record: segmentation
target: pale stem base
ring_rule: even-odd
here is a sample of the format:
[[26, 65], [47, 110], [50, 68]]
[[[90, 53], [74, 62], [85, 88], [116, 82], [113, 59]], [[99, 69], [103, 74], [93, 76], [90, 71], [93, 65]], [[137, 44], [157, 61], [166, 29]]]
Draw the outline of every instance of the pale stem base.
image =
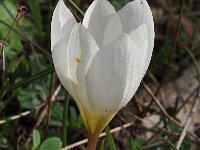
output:
[[96, 150], [98, 140], [100, 133], [95, 134], [97, 133], [93, 134], [90, 134], [89, 132], [88, 137], [88, 141], [87, 150]]

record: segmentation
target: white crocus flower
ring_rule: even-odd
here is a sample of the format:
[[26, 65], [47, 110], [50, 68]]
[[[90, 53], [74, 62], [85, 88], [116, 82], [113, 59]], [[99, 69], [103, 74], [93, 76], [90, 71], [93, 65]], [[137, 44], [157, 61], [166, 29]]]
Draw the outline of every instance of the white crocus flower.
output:
[[89, 138], [97, 138], [102, 130], [119, 110], [126, 105], [133, 96], [137, 89], [149, 65], [154, 45], [154, 24], [152, 14], [149, 6], [146, 0], [135, 0], [129, 3], [118, 12], [116, 12], [113, 6], [106, 0], [95, 0], [89, 7], [84, 17], [82, 24], [76, 22], [76, 20], [70, 11], [65, 5], [63, 0], [59, 0], [52, 17], [51, 32], [51, 43], [52, 55], [55, 69], [60, 80], [63, 85], [75, 100], [79, 108], [87, 129], [88, 131]]

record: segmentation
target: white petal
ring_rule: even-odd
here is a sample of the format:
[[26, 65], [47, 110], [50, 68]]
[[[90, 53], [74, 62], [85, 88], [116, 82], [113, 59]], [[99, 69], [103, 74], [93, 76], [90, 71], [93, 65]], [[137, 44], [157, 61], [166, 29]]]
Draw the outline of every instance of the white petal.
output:
[[140, 52], [141, 50], [142, 55], [144, 58], [145, 63], [144, 72], [146, 72], [145, 68], [147, 69], [148, 66], [147, 66], [149, 63], [147, 57], [149, 52], [148, 45], [148, 32], [146, 24], [142, 23], [144, 24], [140, 25], [137, 29], [133, 30], [130, 34], [130, 38], [140, 47]]
[[[132, 84], [129, 86], [127, 85], [130, 80], [134, 80], [130, 82], [134, 82], [138, 76], [132, 76], [138, 73], [136, 69], [135, 54], [139, 49], [137, 45], [133, 43], [133, 41], [129, 39], [129, 35], [124, 35], [119, 39], [112, 43], [106, 46], [101, 50], [97, 52], [96, 56], [94, 58], [86, 76], [86, 87], [88, 96], [90, 103], [93, 107], [94, 111], [99, 112], [102, 114], [107, 112], [112, 113], [119, 110], [121, 106], [125, 103], [124, 101], [130, 98], [128, 90], [132, 92], [136, 91], [136, 89], [125, 89], [127, 86], [133, 88]], [[135, 93], [131, 93], [132, 96]], [[138, 60], [139, 58], [141, 56], [138, 56]]]
[[142, 0], [144, 5], [145, 14], [144, 19], [144, 21], [147, 27], [148, 33], [148, 51], [146, 63], [145, 69], [146, 71], [148, 67], [151, 59], [153, 49], [154, 45], [155, 32], [154, 29], [154, 23], [152, 13], [150, 8], [146, 0]]
[[116, 14], [112, 15], [111, 15], [108, 20], [107, 25], [105, 26], [103, 38], [103, 42], [102, 46], [106, 45], [112, 42], [118, 38], [123, 34], [123, 29], [121, 21], [118, 15]]
[[89, 66], [92, 60], [99, 48], [98, 47], [95, 41], [91, 35], [89, 33], [85, 27], [80, 25], [81, 24], [77, 24], [73, 29], [73, 30], [70, 37], [68, 47], [68, 53], [69, 67], [68, 65], [69, 71], [69, 75], [71, 79], [73, 82], [72, 84], [74, 89], [75, 95], [75, 100], [78, 100], [82, 107], [85, 106], [89, 107], [87, 102], [88, 100], [85, 83], [85, 76]]
[[59, 20], [61, 24], [61, 28], [67, 23], [71, 20], [71, 21], [76, 22], [76, 21], [73, 15], [70, 11], [66, 6], [63, 0], [59, 0]]
[[135, 43], [141, 47], [143, 47], [144, 42], [147, 38], [148, 40], [148, 32], [146, 24], [142, 23], [144, 24], [141, 25], [130, 33], [130, 37]]
[[143, 23], [144, 9], [143, 4], [141, 4], [141, 0], [135, 0], [131, 2], [130, 2], [126, 5], [120, 10], [119, 9], [118, 15], [120, 16], [124, 31], [127, 33], [129, 33]]
[[[103, 19], [110, 15], [115, 14], [116, 12], [113, 6], [106, 0], [94, 0], [92, 4], [90, 5], [85, 14], [83, 21], [83, 25], [87, 28], [89, 28], [89, 26], [95, 25], [93, 24], [97, 21], [101, 24], [103, 20], [100, 19]], [[96, 24], [98, 24], [97, 22]]]
[[58, 76], [60, 80], [63, 85], [72, 96], [74, 96], [73, 90], [71, 85], [71, 81], [69, 78], [68, 73], [68, 69], [67, 50], [67, 46], [68, 40], [72, 30], [74, 24], [76, 23], [74, 17], [65, 5], [63, 1], [64, 0], [59, 0], [59, 1], [54, 11], [52, 19], [51, 28], [51, 47], [53, 60], [55, 69]]
[[57, 42], [61, 40], [62, 39], [62, 35], [61, 26], [59, 19], [59, 1], [53, 13], [51, 25], [51, 49], [53, 49], [53, 48]]
[[[113, 41], [122, 34], [122, 27], [120, 19], [118, 15], [116, 15], [116, 12], [113, 6], [106, 0], [95, 0], [90, 6], [87, 11], [83, 20], [83, 24], [88, 30], [91, 33], [99, 47], [101, 47], [106, 44]], [[105, 36], [107, 38], [104, 40]], [[112, 35], [111, 33], [112, 31]]]
[[64, 40], [67, 46], [68, 44], [69, 38], [72, 30], [75, 25], [76, 23], [77, 25], [77, 23], [73, 15], [70, 11], [66, 6], [67, 5], [65, 5], [63, 0], [59, 0], [60, 5], [59, 8], [59, 20], [61, 24], [62, 35]]
[[122, 101], [120, 108], [124, 107], [130, 100], [133, 96], [137, 90], [143, 77], [144, 77], [146, 70], [144, 69], [145, 67], [145, 56], [142, 52], [140, 48], [136, 46], [137, 47], [132, 47], [132, 51], [134, 51], [132, 55], [134, 56], [130, 57], [128, 67], [129, 68], [128, 70], [126, 84]]
[[55, 69], [58, 76], [62, 84], [69, 93], [73, 96], [74, 96], [74, 93], [71, 85], [71, 81], [68, 76], [68, 69], [67, 52], [67, 48], [65, 44], [63, 39], [60, 40], [60, 41], [56, 43], [56, 44], [52, 50], [52, 56]]
[[63, 0], [59, 0], [59, 1], [54, 11], [52, 19], [51, 28], [51, 49], [53, 49], [54, 45], [59, 41], [60, 41], [63, 37], [67, 45], [73, 26], [76, 24], [76, 21], [69, 9], [66, 7]]
[[[147, 28], [148, 34], [148, 52], [146, 58], [145, 69], [146, 71], [149, 65], [153, 49], [154, 43], [155, 32], [154, 31], [154, 25], [152, 13], [150, 8], [146, 0], [136, 0], [129, 3], [123, 8], [118, 12], [119, 16], [120, 16], [124, 31], [129, 34], [134, 30], [138, 28], [140, 25], [145, 24]], [[142, 34], [144, 33], [143, 31]]]

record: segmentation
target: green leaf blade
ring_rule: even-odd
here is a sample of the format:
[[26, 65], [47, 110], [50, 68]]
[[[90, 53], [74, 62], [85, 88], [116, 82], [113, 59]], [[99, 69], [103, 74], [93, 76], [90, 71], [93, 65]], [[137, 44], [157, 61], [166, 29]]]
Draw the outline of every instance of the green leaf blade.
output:
[[52, 137], [47, 139], [41, 144], [40, 149], [41, 150], [60, 150], [62, 147], [62, 142], [60, 138], [56, 137]]
[[38, 148], [41, 142], [41, 139], [40, 134], [38, 130], [34, 129], [33, 132], [33, 146], [35, 149]]

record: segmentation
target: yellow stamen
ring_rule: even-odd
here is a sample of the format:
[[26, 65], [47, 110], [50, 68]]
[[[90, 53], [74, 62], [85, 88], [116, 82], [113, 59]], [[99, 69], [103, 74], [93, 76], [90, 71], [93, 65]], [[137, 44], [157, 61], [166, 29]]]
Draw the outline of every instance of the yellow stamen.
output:
[[78, 84], [78, 82], [77, 81], [73, 81], [74, 85], [77, 86]]
[[78, 64], [79, 63], [81, 62], [80, 57], [76, 57], [75, 60]]

